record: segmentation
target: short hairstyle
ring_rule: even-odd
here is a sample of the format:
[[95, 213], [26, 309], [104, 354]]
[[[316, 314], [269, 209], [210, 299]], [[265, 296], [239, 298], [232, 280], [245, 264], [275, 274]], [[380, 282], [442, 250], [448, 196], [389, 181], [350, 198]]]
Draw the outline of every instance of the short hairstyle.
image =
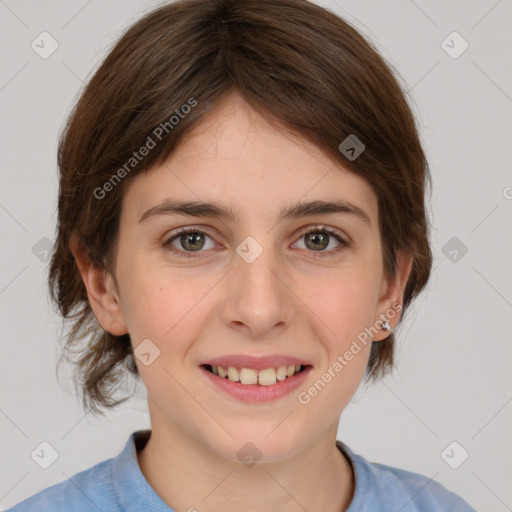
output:
[[[86, 251], [92, 263], [114, 274], [114, 255], [117, 242], [123, 190], [132, 178], [167, 159], [182, 138], [212, 111], [219, 101], [234, 91], [276, 127], [303, 136], [344, 167], [367, 180], [377, 195], [385, 277], [395, 277], [398, 250], [404, 250], [413, 257], [412, 269], [404, 291], [402, 317], [411, 302], [428, 283], [432, 261], [424, 199], [425, 190], [431, 179], [413, 113], [392, 69], [373, 46], [355, 28], [332, 12], [306, 0], [179, 0], [154, 9], [128, 28], [116, 43], [83, 89], [60, 137], [58, 150], [59, 186], [57, 235], [48, 274], [51, 297], [63, 317], [71, 320], [62, 355], [75, 364], [75, 384], [80, 386], [85, 409], [96, 414], [124, 402], [129, 396], [114, 399], [113, 394], [128, 372], [137, 379], [138, 375], [129, 335], [115, 336], [101, 329], [89, 304], [87, 292], [68, 243], [75, 238]], [[373, 342], [366, 372], [368, 381], [384, 375], [392, 368], [395, 338], [392, 333], [385, 341]], [[366, 145], [363, 154], [351, 160], [339, 150], [339, 144], [352, 134]], [[133, 153], [149, 143], [149, 139], [157, 144], [136, 160]]]

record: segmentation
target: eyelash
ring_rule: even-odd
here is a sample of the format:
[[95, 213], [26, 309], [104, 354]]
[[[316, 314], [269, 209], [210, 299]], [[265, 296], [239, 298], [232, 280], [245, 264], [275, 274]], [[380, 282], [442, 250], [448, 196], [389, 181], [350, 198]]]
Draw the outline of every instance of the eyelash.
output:
[[[327, 226], [314, 226], [309, 228], [300, 235], [299, 240], [311, 233], [320, 233], [329, 235], [336, 239], [340, 243], [336, 248], [329, 251], [319, 251], [320, 254], [314, 254], [317, 251], [307, 251], [313, 253], [313, 258], [324, 257], [333, 257], [351, 246], [351, 244], [340, 236], [336, 230]], [[185, 251], [174, 248], [171, 244], [174, 240], [178, 239], [182, 234], [204, 234], [213, 239], [213, 238], [208, 232], [196, 227], [189, 227], [185, 228], [182, 228], [165, 241], [162, 245], [168, 250], [181, 258], [189, 259], [199, 257], [203, 251]]]

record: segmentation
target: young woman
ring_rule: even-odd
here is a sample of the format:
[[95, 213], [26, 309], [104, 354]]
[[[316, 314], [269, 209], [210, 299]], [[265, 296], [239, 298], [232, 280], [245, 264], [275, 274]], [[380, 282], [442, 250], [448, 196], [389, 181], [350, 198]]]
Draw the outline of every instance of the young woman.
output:
[[59, 147], [60, 182], [58, 236], [48, 279], [60, 312], [72, 321], [66, 348], [75, 355], [85, 406], [94, 413], [116, 405], [114, 391], [129, 370], [147, 387], [151, 430], [133, 432], [120, 454], [43, 491], [14, 507], [11, 511], [270, 511], [342, 511], [465, 512], [473, 510], [466, 502], [427, 477], [365, 460], [336, 438], [340, 415], [363, 379], [377, 379], [393, 367], [394, 329], [428, 280], [432, 263], [424, 198], [429, 172], [412, 113], [388, 65], [357, 31], [333, 13], [305, 0], [181, 0], [158, 8], [133, 25], [118, 42], [87, 85], [68, 122]]

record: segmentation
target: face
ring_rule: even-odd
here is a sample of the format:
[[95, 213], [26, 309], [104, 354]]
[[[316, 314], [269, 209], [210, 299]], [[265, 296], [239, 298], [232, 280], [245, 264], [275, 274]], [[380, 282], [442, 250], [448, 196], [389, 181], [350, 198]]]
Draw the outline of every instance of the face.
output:
[[[117, 302], [94, 307], [97, 318], [113, 334], [129, 333], [135, 350], [147, 354], [136, 361], [141, 378], [148, 391], [153, 427], [185, 433], [206, 448], [227, 459], [239, 459], [239, 450], [250, 441], [260, 450], [263, 460], [284, 460], [337, 426], [338, 418], [362, 379], [370, 351], [371, 337], [361, 343], [361, 332], [370, 327], [401, 298], [402, 285], [384, 280], [376, 194], [368, 183], [303, 140], [277, 130], [235, 95], [218, 107], [180, 146], [165, 163], [133, 178], [123, 198], [115, 271], [118, 288]], [[204, 365], [227, 356], [253, 357], [257, 360], [230, 360], [234, 367], [274, 367], [278, 373], [265, 372], [276, 384], [248, 386], [210, 373]], [[211, 209], [176, 212], [171, 208], [153, 208], [168, 201], [212, 203], [232, 217], [213, 214]], [[290, 210], [296, 205], [315, 201], [345, 203], [343, 208]], [[281, 367], [299, 360], [306, 370], [283, 380]], [[117, 328], [107, 323], [115, 316]], [[373, 340], [386, 338], [383, 330]], [[250, 379], [254, 372], [243, 372]], [[398, 313], [390, 323], [396, 325]]]

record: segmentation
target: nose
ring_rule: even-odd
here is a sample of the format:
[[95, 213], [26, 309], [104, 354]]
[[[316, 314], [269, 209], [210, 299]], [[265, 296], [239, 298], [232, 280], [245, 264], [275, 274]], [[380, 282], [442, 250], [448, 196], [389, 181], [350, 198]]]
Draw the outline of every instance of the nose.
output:
[[287, 279], [283, 269], [270, 249], [265, 249], [254, 261], [250, 262], [237, 254], [235, 258], [234, 267], [228, 276], [229, 281], [228, 290], [222, 309], [222, 317], [225, 324], [251, 338], [261, 338], [275, 336], [280, 330], [284, 330], [292, 321], [294, 312], [293, 293], [286, 284]]

